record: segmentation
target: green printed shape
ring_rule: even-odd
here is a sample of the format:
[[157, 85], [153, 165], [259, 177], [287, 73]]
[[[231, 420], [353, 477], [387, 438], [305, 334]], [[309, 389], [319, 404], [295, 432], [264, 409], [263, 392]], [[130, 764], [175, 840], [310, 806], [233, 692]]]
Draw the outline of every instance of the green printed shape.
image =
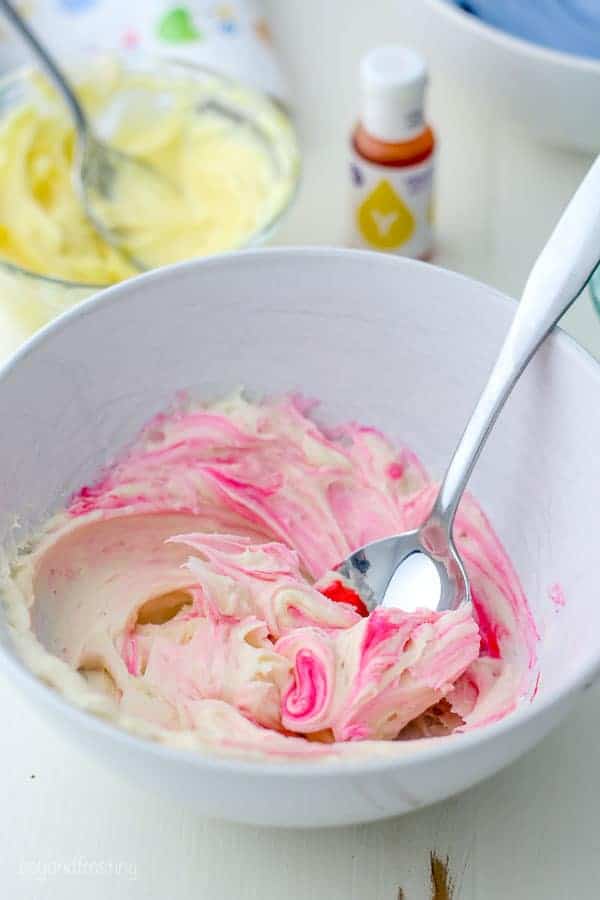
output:
[[159, 21], [157, 30], [159, 38], [164, 41], [170, 43], [185, 43], [202, 39], [202, 34], [196, 27], [194, 23], [193, 18], [189, 10], [182, 6], [178, 6], [165, 13]]

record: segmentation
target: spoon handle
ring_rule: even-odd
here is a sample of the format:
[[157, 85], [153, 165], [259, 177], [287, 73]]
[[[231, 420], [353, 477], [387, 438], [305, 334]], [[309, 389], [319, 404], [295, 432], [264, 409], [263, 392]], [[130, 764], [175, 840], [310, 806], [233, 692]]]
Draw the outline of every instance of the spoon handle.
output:
[[0, 0], [0, 9], [12, 26], [26, 42], [37, 58], [40, 64], [61, 94], [69, 109], [74, 121], [80, 139], [85, 139], [89, 132], [86, 114], [58, 65], [26, 23], [22, 17], [8, 0]]
[[478, 457], [497, 418], [512, 390], [530, 360], [554, 326], [577, 298], [588, 282], [600, 259], [600, 157], [598, 157], [568, 205], [535, 263], [527, 281], [519, 306], [491, 374], [451, 460], [431, 515], [450, 535], [456, 510]]

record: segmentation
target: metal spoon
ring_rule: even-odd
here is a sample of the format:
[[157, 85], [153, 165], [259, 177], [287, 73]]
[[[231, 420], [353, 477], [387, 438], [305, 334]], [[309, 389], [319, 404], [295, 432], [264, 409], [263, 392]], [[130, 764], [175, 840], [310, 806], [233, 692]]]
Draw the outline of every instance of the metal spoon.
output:
[[139, 222], [140, 233], [144, 227], [143, 205], [146, 198], [153, 197], [163, 204], [173, 203], [180, 195], [167, 179], [145, 162], [136, 159], [106, 144], [95, 135], [88, 118], [68, 80], [47, 50], [8, 0], [0, 0], [0, 8], [10, 23], [28, 45], [65, 101], [74, 123], [77, 136], [77, 154], [75, 176], [75, 184], [87, 217], [104, 239], [122, 252], [135, 267], [142, 270], [153, 267], [151, 263], [138, 258], [130, 248], [139, 228], [131, 225], [133, 209]]
[[423, 607], [440, 611], [454, 608], [470, 599], [469, 580], [463, 563], [454, 543], [452, 531], [456, 511], [475, 464], [498, 416], [517, 381], [533, 356], [554, 326], [582, 291], [600, 260], [600, 161], [598, 157], [567, 207], [532, 269], [512, 324], [479, 400], [453, 455], [429, 517], [419, 529], [371, 543], [358, 550], [337, 567], [337, 571], [353, 586], [370, 610], [377, 606], [398, 607], [408, 611]]

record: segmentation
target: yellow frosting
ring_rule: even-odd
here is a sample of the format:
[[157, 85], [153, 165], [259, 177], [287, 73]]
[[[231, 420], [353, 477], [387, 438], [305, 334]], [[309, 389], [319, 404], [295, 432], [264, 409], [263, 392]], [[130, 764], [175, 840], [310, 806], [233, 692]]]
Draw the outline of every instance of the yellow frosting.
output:
[[[151, 164], [180, 190], [171, 207], [165, 201], [165, 191], [147, 192], [122, 206], [132, 230], [127, 249], [153, 267], [242, 245], [283, 207], [293, 188], [296, 166], [293, 133], [286, 117], [277, 108], [249, 93], [209, 80], [170, 79], [128, 71], [115, 64], [109, 70], [81, 82], [78, 91], [102, 138], [116, 147]], [[84, 284], [111, 284], [134, 274], [134, 268], [120, 252], [106, 243], [88, 222], [73, 184], [75, 141], [73, 126], [61, 101], [45, 83], [35, 77], [29, 98], [9, 114], [0, 126], [0, 257], [26, 270]], [[227, 108], [249, 112], [259, 127], [249, 127], [206, 104], [215, 97], [215, 83], [219, 88], [218, 100]], [[275, 153], [271, 140], [280, 141]]]

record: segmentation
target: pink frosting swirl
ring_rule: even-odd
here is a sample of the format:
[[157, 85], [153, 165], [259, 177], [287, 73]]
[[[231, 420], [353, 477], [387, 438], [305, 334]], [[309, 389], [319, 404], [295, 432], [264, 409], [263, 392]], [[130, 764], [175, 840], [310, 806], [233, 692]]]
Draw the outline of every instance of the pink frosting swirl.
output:
[[378, 610], [343, 632], [328, 633], [320, 629], [299, 629], [279, 640], [274, 649], [293, 664], [289, 684], [282, 694], [281, 717], [284, 727], [291, 731], [306, 733], [330, 729], [336, 741], [394, 737], [416, 716], [445, 696], [451, 696], [453, 684], [478, 657], [480, 642], [478, 629], [467, 606], [454, 612], [436, 613], [425, 611], [408, 614], [398, 610]]
[[296, 396], [254, 405], [235, 395], [209, 407], [184, 407], [155, 417], [132, 447], [92, 485], [84, 486], [45, 534], [30, 561], [32, 622], [44, 635], [48, 649], [110, 694], [124, 716], [141, 718], [171, 731], [198, 730], [210, 742], [279, 754], [317, 753], [313, 741], [395, 740], [410, 725], [414, 734], [473, 727], [492, 721], [512, 710], [527, 687], [535, 660], [536, 631], [516, 573], [485, 515], [470, 496], [463, 498], [454, 532], [471, 580], [473, 605], [443, 614], [380, 609], [369, 615], [331, 570], [343, 558], [363, 543], [418, 526], [428, 513], [437, 490], [412, 452], [394, 447], [378, 430], [353, 423], [330, 430], [318, 427], [309, 415], [312, 406]]

